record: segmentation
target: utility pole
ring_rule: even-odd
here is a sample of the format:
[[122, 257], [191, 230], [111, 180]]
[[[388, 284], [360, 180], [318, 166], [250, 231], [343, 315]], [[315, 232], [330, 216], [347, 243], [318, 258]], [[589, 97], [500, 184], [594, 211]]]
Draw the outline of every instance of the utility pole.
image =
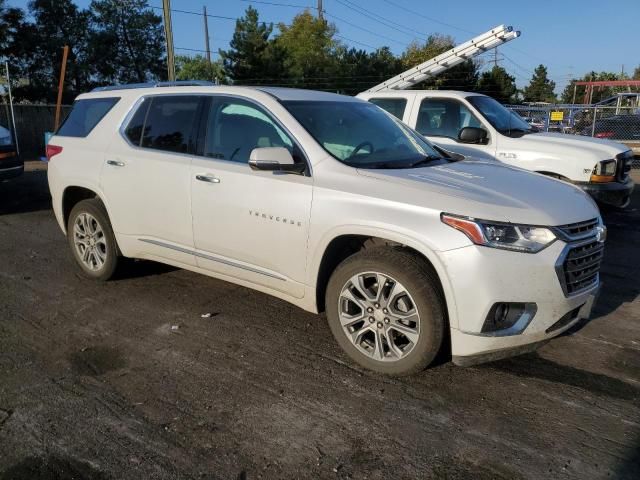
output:
[[69, 46], [66, 44], [63, 48], [63, 55], [61, 67], [61, 71], [59, 81], [58, 93], [55, 114], [55, 118], [54, 131], [57, 131], [60, 123], [61, 109], [62, 98], [63, 94], [63, 90], [66, 72], [67, 58], [68, 58]]
[[210, 38], [209, 36], [208, 25], [208, 18], [207, 13], [206, 6], [203, 6], [204, 31], [205, 41], [205, 45], [206, 57], [209, 64], [211, 64]]
[[321, 0], [317, 0], [318, 19], [323, 20], [323, 1]]
[[170, 81], [175, 81], [175, 66], [174, 51], [172, 31], [170, 0], [163, 0], [163, 16], [164, 22], [166, 43], [167, 55], [168, 79]]
[[498, 51], [496, 46], [494, 49], [494, 68], [498, 66]]

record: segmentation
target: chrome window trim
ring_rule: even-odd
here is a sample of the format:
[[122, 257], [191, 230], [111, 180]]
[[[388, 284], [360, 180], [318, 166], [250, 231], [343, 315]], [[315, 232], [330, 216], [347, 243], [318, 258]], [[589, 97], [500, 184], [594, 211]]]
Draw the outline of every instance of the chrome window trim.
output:
[[245, 165], [244, 163], [228, 160], [211, 158], [201, 155], [186, 153], [172, 152], [144, 147], [132, 143], [126, 135], [125, 131], [140, 105], [146, 98], [169, 96], [188, 96], [237, 98], [254, 104], [267, 113], [270, 118], [287, 134], [298, 147], [302, 153], [307, 166], [308, 176], [312, 177], [312, 166], [307, 153], [301, 143], [281, 121], [264, 105], [252, 99], [238, 94], [220, 93], [192, 93], [194, 92], [166, 93], [156, 92], [140, 96], [132, 105], [122, 121], [118, 130], [120, 137], [132, 148], [145, 151], [151, 151], [167, 155], [178, 155], [189, 158], [205, 159], [215, 161], [220, 161], [238, 165]]

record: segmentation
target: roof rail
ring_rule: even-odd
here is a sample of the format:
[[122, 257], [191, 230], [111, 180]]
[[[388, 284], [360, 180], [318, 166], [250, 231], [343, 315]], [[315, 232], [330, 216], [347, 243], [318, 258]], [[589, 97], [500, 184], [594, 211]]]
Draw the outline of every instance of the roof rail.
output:
[[92, 92], [110, 91], [117, 90], [147, 88], [164, 87], [185, 86], [214, 86], [214, 82], [195, 80], [187, 80], [185, 81], [168, 81], [156, 82], [136, 83], [98, 87], [94, 88]]

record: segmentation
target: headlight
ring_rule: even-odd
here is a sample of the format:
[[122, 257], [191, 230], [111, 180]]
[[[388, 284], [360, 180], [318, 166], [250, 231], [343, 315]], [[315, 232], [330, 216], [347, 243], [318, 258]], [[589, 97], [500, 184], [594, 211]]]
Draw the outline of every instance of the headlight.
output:
[[609, 182], [614, 181], [615, 177], [617, 164], [615, 160], [611, 159], [612, 160], [605, 160], [598, 163], [594, 168], [591, 176], [590, 181], [596, 183], [605, 183]]
[[528, 253], [537, 253], [555, 241], [556, 235], [549, 229], [544, 227], [478, 220], [467, 217], [456, 216], [442, 213], [441, 218], [442, 222], [466, 234], [473, 243], [484, 246]]

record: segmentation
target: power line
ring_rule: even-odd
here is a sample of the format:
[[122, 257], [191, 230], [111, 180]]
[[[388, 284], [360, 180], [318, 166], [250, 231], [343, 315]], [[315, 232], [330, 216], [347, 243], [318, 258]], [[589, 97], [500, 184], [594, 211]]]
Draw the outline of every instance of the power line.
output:
[[407, 33], [405, 29], [398, 28], [392, 24], [402, 26], [394, 22], [386, 20], [373, 12], [369, 12], [354, 4], [348, 0], [343, 1], [341, 0], [335, 0], [340, 4], [347, 8], [376, 22], [413, 38], [415, 38], [415, 35], [411, 33]]
[[325, 12], [324, 14], [330, 17], [349, 25], [353, 27], [368, 33], [372, 35], [380, 37], [401, 45], [406, 46], [403, 42], [400, 42], [392, 38], [372, 31], [351, 22], [335, 15]]
[[467, 33], [475, 35], [477, 34], [477, 32], [473, 32], [466, 29], [455, 26], [439, 20], [435, 18], [427, 16], [419, 12], [412, 10], [394, 2], [390, 0], [383, 0], [387, 3], [397, 8], [404, 10], [412, 15], [416, 15], [423, 18], [438, 24]]
[[310, 9], [315, 8], [309, 5], [292, 4], [275, 2], [259, 0], [238, 0], [246, 3], [263, 4], [273, 6], [288, 7], [306, 9]]

